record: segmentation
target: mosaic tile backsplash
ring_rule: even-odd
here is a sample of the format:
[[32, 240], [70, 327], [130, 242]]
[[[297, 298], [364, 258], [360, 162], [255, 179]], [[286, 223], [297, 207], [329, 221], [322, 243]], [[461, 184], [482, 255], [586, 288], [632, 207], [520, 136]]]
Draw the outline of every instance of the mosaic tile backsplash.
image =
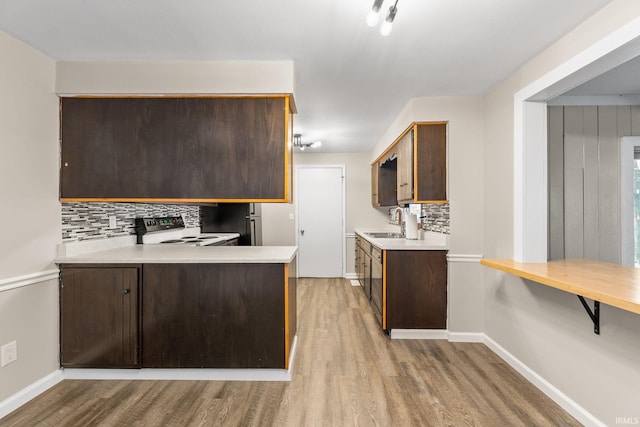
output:
[[[160, 216], [183, 215], [186, 227], [198, 227], [200, 221], [199, 206], [128, 203], [95, 203], [62, 203], [62, 239], [64, 243], [70, 242], [130, 235], [135, 235], [135, 218], [146, 216]], [[109, 228], [109, 216], [116, 216], [117, 228]]]
[[450, 234], [450, 218], [449, 203], [443, 204], [422, 204], [422, 211], [423, 216], [422, 223], [422, 229], [426, 231], [441, 232], [439, 233]]
[[[422, 214], [421, 227], [423, 230], [428, 231], [437, 232], [445, 234], [450, 234], [449, 207], [449, 203], [443, 204], [421, 204], [421, 210]], [[389, 222], [393, 224], [397, 224], [396, 207], [391, 207], [388, 212]], [[409, 208], [405, 208], [406, 211]]]

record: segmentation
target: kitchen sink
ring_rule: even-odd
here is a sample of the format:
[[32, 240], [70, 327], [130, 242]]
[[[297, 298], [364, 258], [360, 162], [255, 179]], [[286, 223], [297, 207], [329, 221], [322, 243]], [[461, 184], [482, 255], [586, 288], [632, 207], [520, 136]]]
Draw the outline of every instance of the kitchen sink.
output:
[[365, 234], [373, 238], [383, 238], [400, 239], [405, 237], [400, 233], [394, 232], [393, 232], [367, 232]]

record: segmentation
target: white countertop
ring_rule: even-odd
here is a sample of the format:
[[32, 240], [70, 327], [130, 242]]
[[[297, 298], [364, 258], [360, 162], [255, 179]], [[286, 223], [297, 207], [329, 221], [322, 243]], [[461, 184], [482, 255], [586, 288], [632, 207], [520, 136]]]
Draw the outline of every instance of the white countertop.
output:
[[354, 232], [378, 248], [385, 250], [449, 250], [449, 236], [446, 234], [428, 231], [423, 233], [424, 238], [419, 240], [410, 240], [402, 238], [374, 238], [366, 234], [369, 232], [387, 232], [388, 230], [355, 229]]
[[297, 253], [297, 246], [202, 246], [198, 247], [177, 245], [132, 245], [117, 248], [68, 256], [62, 256], [55, 259], [56, 264], [71, 263], [129, 263], [133, 264], [152, 263], [290, 263]]

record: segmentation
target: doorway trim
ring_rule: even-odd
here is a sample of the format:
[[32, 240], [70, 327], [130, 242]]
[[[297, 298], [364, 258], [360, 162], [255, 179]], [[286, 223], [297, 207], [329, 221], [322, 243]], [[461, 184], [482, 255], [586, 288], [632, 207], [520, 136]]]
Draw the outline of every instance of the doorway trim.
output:
[[547, 206], [548, 202], [547, 173], [547, 101], [635, 57], [640, 55], [640, 16], [587, 48], [580, 53], [514, 94], [514, 175], [513, 212], [514, 216], [513, 233], [513, 259], [522, 262], [546, 262], [548, 258]]
[[621, 252], [621, 260], [623, 265], [634, 267], [635, 261], [634, 204], [634, 174], [633, 170], [634, 156], [634, 152], [636, 147], [640, 148], [640, 136], [621, 137], [620, 158], [621, 162], [620, 173], [620, 202]]
[[[296, 164], [295, 169], [295, 182], [299, 182], [299, 173], [300, 169], [310, 168], [323, 169], [330, 168], [334, 169], [337, 168], [341, 170], [342, 176], [341, 189], [342, 193], [341, 208], [342, 223], [341, 227], [342, 263], [342, 277], [344, 278], [346, 274], [346, 182], [346, 169], [345, 164], [311, 164]], [[299, 199], [299, 193], [300, 185], [295, 185], [295, 211], [295, 243], [297, 247], [299, 244], [299, 205], [297, 202]], [[298, 262], [297, 257], [295, 262]]]

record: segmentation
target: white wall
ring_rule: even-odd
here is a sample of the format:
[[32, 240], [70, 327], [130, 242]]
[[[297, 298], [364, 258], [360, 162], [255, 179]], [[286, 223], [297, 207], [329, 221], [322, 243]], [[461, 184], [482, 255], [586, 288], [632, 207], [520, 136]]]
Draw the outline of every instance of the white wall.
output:
[[[450, 205], [450, 237], [449, 284], [448, 301], [449, 305], [448, 328], [450, 332], [459, 333], [479, 332], [483, 331], [481, 267], [478, 260], [483, 250], [483, 140], [482, 99], [478, 97], [422, 97], [412, 99], [402, 110], [378, 143], [371, 154], [369, 159], [376, 159], [412, 122], [429, 121], [448, 121], [448, 197]], [[475, 255], [471, 262], [466, 258], [458, 255]]]
[[172, 62], [166, 61], [146, 62], [57, 62], [56, 93], [61, 94], [235, 94], [294, 93], [294, 72], [293, 61], [188, 61]]
[[[575, 296], [486, 268], [484, 272], [485, 333], [501, 346], [606, 425], [616, 425], [616, 417], [637, 417], [640, 399], [640, 316], [606, 306], [601, 309], [601, 336], [594, 335], [592, 324]], [[513, 258], [514, 144], [514, 94], [623, 25], [640, 15], [640, 2], [616, 0], [525, 65], [484, 96], [484, 255], [488, 258]]]
[[[37, 274], [55, 269], [53, 262], [56, 252], [56, 245], [61, 239], [60, 205], [58, 199], [58, 100], [54, 93], [55, 65], [53, 60], [0, 31], [0, 95], [0, 197], [3, 213], [8, 226], [3, 228], [3, 236], [0, 242], [0, 282], [15, 283], [15, 279], [25, 275]], [[0, 291], [0, 345], [16, 340], [18, 344], [18, 361], [0, 369], [0, 402], [27, 386], [56, 370], [58, 366], [58, 296], [57, 279], [49, 279], [37, 284], [17, 289]]]

